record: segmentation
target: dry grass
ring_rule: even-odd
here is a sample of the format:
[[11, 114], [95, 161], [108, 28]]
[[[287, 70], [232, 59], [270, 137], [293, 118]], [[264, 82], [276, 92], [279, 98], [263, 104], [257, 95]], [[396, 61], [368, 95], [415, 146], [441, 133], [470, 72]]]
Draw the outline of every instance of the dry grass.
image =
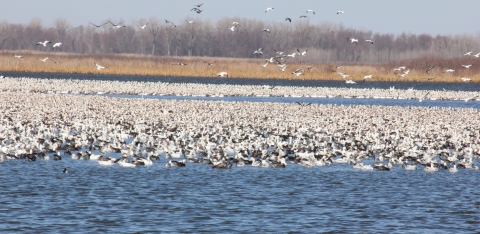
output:
[[[420, 81], [443, 82], [461, 82], [462, 77], [471, 78], [472, 82], [480, 82], [480, 69], [467, 69], [459, 65], [460, 63], [467, 64], [472, 61], [419, 60], [403, 61], [403, 63], [376, 65], [360, 65], [342, 66], [336, 70], [333, 65], [325, 64], [303, 64], [287, 62], [288, 67], [283, 73], [277, 65], [271, 63], [264, 67], [264, 59], [211, 58], [197, 57], [160, 57], [144, 55], [137, 55], [119, 54], [111, 55], [99, 54], [91, 55], [60, 53], [51, 53], [28, 51], [1, 51], [0, 56], [0, 70], [16, 72], [42, 72], [65, 73], [133, 75], [148, 76], [197, 77], [217, 77], [216, 74], [222, 71], [228, 72], [230, 78], [292, 79], [313, 80], [343, 80], [337, 72], [351, 75], [347, 79], [362, 81], [364, 76], [372, 74], [373, 78], [366, 81]], [[403, 77], [393, 73], [393, 68], [406, 64], [410, 72], [407, 76]], [[425, 73], [424, 66], [431, 63], [440, 64], [429, 73]], [[291, 73], [298, 68], [304, 68], [306, 73], [297, 77]], [[448, 64], [455, 64], [456, 73], [445, 73]], [[94, 61], [106, 67], [100, 71], [95, 68]], [[25, 58], [14, 58], [12, 54], [19, 54]], [[52, 59], [45, 62], [38, 60], [46, 57]], [[186, 63], [186, 66], [174, 65], [180, 62]], [[214, 66], [208, 66], [207, 62], [215, 62]], [[305, 68], [316, 65], [310, 71]], [[55, 64], [52, 60], [59, 62], [59, 64]]]

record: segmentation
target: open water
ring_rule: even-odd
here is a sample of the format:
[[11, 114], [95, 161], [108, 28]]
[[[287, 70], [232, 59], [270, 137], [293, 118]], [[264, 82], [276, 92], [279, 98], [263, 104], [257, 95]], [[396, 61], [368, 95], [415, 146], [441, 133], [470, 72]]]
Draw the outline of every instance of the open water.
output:
[[[422, 170], [408, 171], [396, 166], [390, 171], [358, 171], [347, 165], [336, 164], [326, 167], [316, 167], [309, 169], [291, 163], [285, 168], [259, 168], [251, 167], [214, 170], [208, 165], [190, 163], [184, 168], [165, 169], [166, 159], [162, 158], [151, 167], [123, 168], [117, 166], [101, 167], [97, 162], [76, 160], [64, 157], [61, 161], [41, 161], [31, 162], [6, 160], [0, 164], [0, 233], [22, 232], [27, 233], [125, 233], [171, 232], [192, 233], [204, 232], [225, 233], [319, 233], [323, 232], [338, 233], [480, 233], [480, 171], [461, 169], [455, 175], [442, 170], [430, 174]], [[235, 82], [264, 85], [299, 85], [292, 81], [213, 79], [198, 79], [204, 82]], [[394, 85], [398, 88], [441, 89], [441, 83], [401, 83]], [[452, 90], [480, 90], [479, 84], [446, 84]], [[185, 83], [188, 78], [120, 77], [125, 80], [158, 79], [163, 82], [167, 79]], [[306, 101], [302, 99], [262, 98], [250, 101]], [[89, 79], [84, 75], [56, 75], [59, 78]], [[30, 74], [20, 73], [19, 77], [53, 77], [47, 74]], [[324, 99], [340, 105], [355, 99]], [[368, 85], [390, 87], [392, 83], [367, 82]], [[382, 100], [385, 106], [403, 100]], [[324, 85], [328, 83], [315, 81], [315, 85]], [[62, 173], [63, 168], [68, 168], [68, 173]], [[108, 76], [100, 79], [116, 79]], [[186, 98], [182, 97], [160, 97], [165, 98]], [[378, 100], [369, 100], [378, 104]], [[367, 99], [357, 99], [363, 102]]]

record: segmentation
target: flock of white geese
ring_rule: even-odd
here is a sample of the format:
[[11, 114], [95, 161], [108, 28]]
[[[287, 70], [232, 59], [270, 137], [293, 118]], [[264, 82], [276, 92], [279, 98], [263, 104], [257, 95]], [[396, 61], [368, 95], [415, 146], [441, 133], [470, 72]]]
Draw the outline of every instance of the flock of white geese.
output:
[[476, 101], [480, 101], [480, 92], [476, 91], [452, 91], [444, 89], [442, 90], [417, 90], [413, 88], [406, 90], [397, 89], [393, 86], [388, 89], [368, 88], [353, 88], [282, 86], [256, 85], [201, 84], [189, 83], [142, 82], [132, 81], [108, 81], [90, 80], [58, 79], [20, 78], [2, 77], [0, 80], [0, 91], [7, 92], [38, 93], [85, 94], [115, 94], [138, 95], [169, 96], [247, 96], [270, 97], [314, 97], [345, 98], [380, 98], [401, 99], [436, 100], [451, 100]]
[[[462, 169], [477, 170], [480, 153], [480, 116], [477, 109], [467, 108], [439, 108], [417, 107], [310, 105], [280, 103], [268, 103], [179, 100], [164, 100], [64, 94], [57, 91], [92, 93], [99, 92], [165, 92], [198, 94], [204, 92], [213, 92], [214, 87], [228, 95], [246, 92], [253, 93], [266, 91], [264, 87], [247, 86], [253, 90], [238, 86], [208, 85], [177, 85], [160, 83], [96, 81], [33, 79], [16, 79], [4, 78], [0, 84], [0, 138], [1, 142], [0, 160], [4, 166], [13, 160], [36, 161], [65, 159], [98, 161], [99, 166], [139, 167], [161, 163], [167, 167], [187, 167], [191, 163], [202, 163], [214, 168], [228, 169], [233, 166], [282, 167], [293, 164], [309, 167], [327, 166], [336, 163], [352, 167], [359, 170], [390, 170], [395, 167], [432, 172], [442, 170], [454, 173]], [[319, 88], [297, 88], [317, 93]], [[397, 92], [399, 96], [410, 95]], [[293, 94], [301, 92], [294, 89]]]

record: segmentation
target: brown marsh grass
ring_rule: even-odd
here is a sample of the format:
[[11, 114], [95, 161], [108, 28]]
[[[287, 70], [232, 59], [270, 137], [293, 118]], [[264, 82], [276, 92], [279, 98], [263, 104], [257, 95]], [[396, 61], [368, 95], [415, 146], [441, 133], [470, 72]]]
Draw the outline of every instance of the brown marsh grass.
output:
[[[313, 63], [303, 64], [287, 61], [288, 66], [283, 73], [276, 64], [271, 63], [264, 67], [265, 59], [194, 57], [164, 57], [144, 55], [120, 54], [75, 54], [54, 52], [20, 51], [1, 51], [0, 56], [0, 71], [23, 72], [77, 73], [84, 74], [108, 74], [150, 76], [197, 77], [216, 77], [218, 73], [224, 71], [228, 72], [228, 78], [292, 79], [313, 80], [340, 80], [344, 79], [337, 73], [339, 72], [350, 75], [346, 79], [357, 81], [363, 81], [363, 77], [367, 75], [373, 75], [373, 78], [365, 81], [403, 81], [460, 82], [462, 77], [471, 78], [471, 82], [480, 82], [480, 67], [476, 67], [475, 62], [480, 62], [480, 58], [434, 59], [418, 59], [386, 64], [370, 65], [343, 65], [336, 69], [336, 64], [321, 64]], [[400, 66], [406, 66], [411, 72], [403, 78], [394, 73], [393, 69]], [[291, 73], [299, 68], [303, 68], [305, 73], [297, 77]], [[107, 68], [100, 70], [96, 70], [95, 62]], [[449, 68], [456, 69], [454, 73], [443, 72]], [[424, 72], [429, 66], [436, 66], [428, 73]], [[462, 67], [462, 65], [473, 64], [469, 69]], [[13, 57], [14, 54], [23, 55], [20, 59]], [[215, 62], [214, 66], [209, 66], [206, 62]], [[47, 57], [50, 59], [45, 62], [39, 60]], [[310, 71], [306, 68], [316, 65]], [[185, 66], [178, 65], [181, 61]]]

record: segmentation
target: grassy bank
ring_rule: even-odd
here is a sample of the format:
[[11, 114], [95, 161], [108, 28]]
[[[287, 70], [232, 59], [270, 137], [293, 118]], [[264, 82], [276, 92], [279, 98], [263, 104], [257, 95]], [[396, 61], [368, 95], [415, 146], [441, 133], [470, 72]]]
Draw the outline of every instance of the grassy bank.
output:
[[[458, 60], [414, 60], [388, 64], [376, 65], [344, 65], [336, 68], [339, 64], [329, 64], [307, 63], [301, 64], [295, 59], [290, 58], [286, 63], [288, 67], [282, 72], [276, 64], [270, 63], [265, 67], [261, 66], [266, 63], [264, 58], [252, 59], [224, 58], [189, 57], [163, 57], [143, 55], [114, 54], [106, 55], [91, 55], [29, 51], [1, 51], [0, 56], [0, 71], [27, 72], [79, 73], [84, 74], [113, 74], [151, 76], [213, 77], [217, 77], [218, 73], [223, 71], [228, 72], [228, 78], [300, 79], [307, 80], [344, 80], [337, 72], [348, 74], [347, 78], [358, 82], [363, 80], [363, 76], [370, 75], [374, 76], [367, 81], [420, 81], [443, 82], [462, 82], [461, 77], [471, 78], [471, 82], [480, 82], [480, 70], [473, 65], [469, 70], [458, 64], [467, 64], [473, 60]], [[300, 67], [306, 71], [298, 77], [291, 73]], [[451, 73], [443, 72], [447, 69], [451, 68], [450, 64], [455, 64], [456, 72]], [[404, 65], [408, 67], [404, 70], [394, 74], [393, 69]], [[432, 64], [439, 64], [428, 73], [424, 71]], [[98, 71], [94, 63], [100, 64], [107, 68]], [[398, 75], [409, 69], [409, 73], [403, 77]], [[24, 58], [15, 58], [13, 54], [22, 55]], [[210, 67], [207, 62], [216, 62]], [[39, 59], [50, 58], [44, 62]], [[184, 62], [185, 66], [177, 65]], [[306, 69], [313, 66], [310, 70]]]

